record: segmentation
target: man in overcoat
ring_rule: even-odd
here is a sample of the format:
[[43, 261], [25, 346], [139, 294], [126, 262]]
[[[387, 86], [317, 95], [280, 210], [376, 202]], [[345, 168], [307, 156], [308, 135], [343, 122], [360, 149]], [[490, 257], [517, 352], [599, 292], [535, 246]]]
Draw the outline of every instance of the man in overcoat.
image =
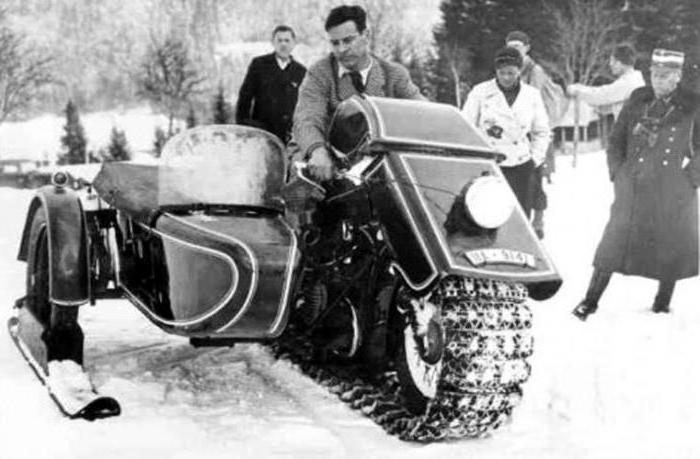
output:
[[293, 113], [297, 102], [299, 87], [306, 73], [305, 67], [294, 59], [291, 54], [295, 46], [295, 32], [290, 26], [280, 25], [273, 30], [272, 41], [275, 52], [256, 57], [252, 60], [240, 89], [236, 109], [236, 123], [259, 127], [275, 134], [285, 143], [289, 140], [291, 130]]
[[583, 321], [597, 309], [598, 302], [613, 272], [656, 279], [660, 282], [651, 311], [668, 314], [675, 281], [698, 275], [698, 207], [696, 189], [700, 184], [700, 127], [699, 102], [696, 96], [679, 89], [684, 54], [672, 51], [655, 50], [652, 57], [651, 86], [635, 90], [621, 111], [610, 138], [607, 154], [610, 178], [613, 182], [615, 195], [608, 222], [594, 258], [594, 272], [585, 298], [572, 312]]

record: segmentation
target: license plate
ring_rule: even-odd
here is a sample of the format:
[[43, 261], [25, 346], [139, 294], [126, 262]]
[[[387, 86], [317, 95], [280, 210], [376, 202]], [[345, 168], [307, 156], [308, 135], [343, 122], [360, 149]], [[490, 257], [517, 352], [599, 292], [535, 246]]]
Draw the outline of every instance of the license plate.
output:
[[534, 269], [536, 265], [535, 257], [531, 254], [519, 251], [507, 249], [479, 249], [477, 250], [465, 251], [464, 255], [471, 264], [478, 267], [488, 264], [504, 264], [528, 267]]

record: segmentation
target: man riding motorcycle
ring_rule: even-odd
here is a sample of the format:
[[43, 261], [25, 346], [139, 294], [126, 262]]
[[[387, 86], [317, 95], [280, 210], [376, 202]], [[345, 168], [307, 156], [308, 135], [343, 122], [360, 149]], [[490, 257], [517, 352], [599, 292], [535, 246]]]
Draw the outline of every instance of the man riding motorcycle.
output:
[[366, 13], [361, 7], [344, 5], [331, 9], [324, 25], [332, 47], [332, 53], [312, 65], [301, 85], [298, 102], [294, 115], [293, 136], [290, 146], [292, 161], [308, 161], [308, 175], [320, 182], [332, 179], [334, 167], [333, 155], [326, 147], [325, 134], [332, 115], [339, 104], [353, 95], [364, 93], [368, 95], [407, 99], [425, 99], [411, 80], [408, 71], [401, 65], [385, 61], [370, 54], [369, 45], [370, 32], [366, 23]]

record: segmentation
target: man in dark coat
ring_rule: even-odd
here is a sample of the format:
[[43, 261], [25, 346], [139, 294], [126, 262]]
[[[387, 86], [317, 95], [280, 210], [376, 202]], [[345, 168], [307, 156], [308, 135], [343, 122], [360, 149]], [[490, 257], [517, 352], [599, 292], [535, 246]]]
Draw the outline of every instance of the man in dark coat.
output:
[[678, 87], [681, 77], [683, 53], [655, 49], [652, 57], [651, 86], [635, 90], [621, 111], [610, 138], [607, 154], [610, 177], [614, 184], [615, 197], [607, 226], [594, 258], [594, 272], [585, 298], [572, 312], [583, 321], [597, 309], [598, 301], [614, 272], [645, 277], [659, 280], [659, 287], [652, 308], [656, 313], [667, 313], [676, 280], [698, 275], [698, 206], [696, 189], [700, 184], [700, 128], [699, 101], [691, 94], [686, 93]]
[[305, 67], [293, 59], [291, 54], [295, 45], [295, 34], [292, 28], [281, 24], [274, 29], [272, 39], [274, 49], [273, 53], [257, 57], [252, 60], [240, 90], [236, 110], [236, 123], [249, 125], [262, 128], [276, 135], [285, 143], [289, 140], [291, 130], [293, 113], [297, 102], [298, 90], [306, 72]]

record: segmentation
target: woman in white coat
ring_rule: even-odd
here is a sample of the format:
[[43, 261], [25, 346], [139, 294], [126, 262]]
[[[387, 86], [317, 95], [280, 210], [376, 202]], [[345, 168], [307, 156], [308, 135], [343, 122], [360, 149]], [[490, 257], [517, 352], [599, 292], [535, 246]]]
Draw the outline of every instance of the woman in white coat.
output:
[[550, 128], [544, 104], [540, 92], [535, 88], [520, 81], [522, 58], [519, 51], [512, 47], [505, 47], [496, 52], [495, 63], [496, 77], [475, 86], [468, 95], [463, 108], [463, 116], [471, 123], [487, 135], [492, 147], [506, 156], [500, 167], [525, 213], [529, 217], [532, 206], [532, 181], [536, 179], [534, 169], [544, 162], [547, 148], [550, 140]]

